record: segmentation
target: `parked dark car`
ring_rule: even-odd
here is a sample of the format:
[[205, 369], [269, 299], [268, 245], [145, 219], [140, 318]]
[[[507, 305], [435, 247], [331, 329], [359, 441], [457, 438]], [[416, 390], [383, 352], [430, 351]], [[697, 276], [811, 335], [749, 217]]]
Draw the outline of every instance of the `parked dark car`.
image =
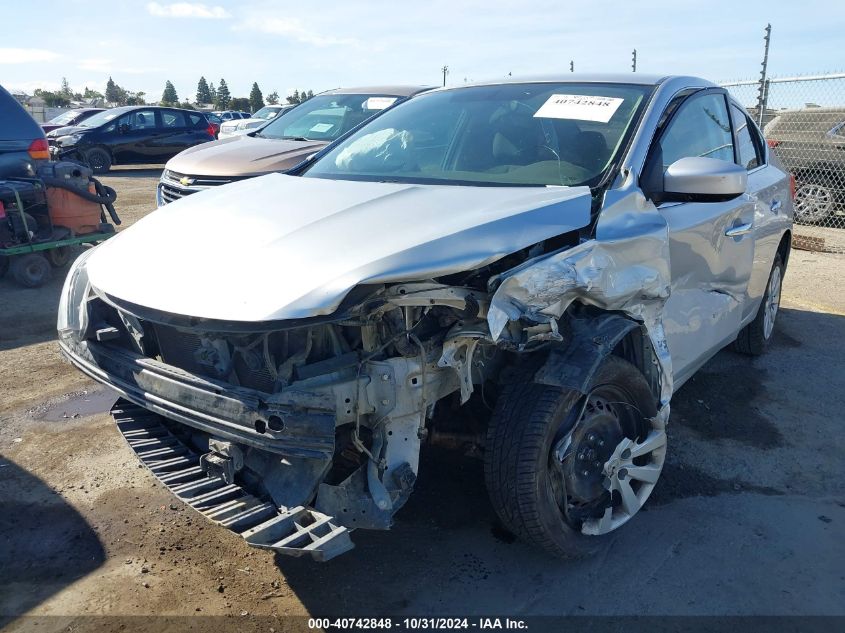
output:
[[214, 129], [203, 113], [189, 110], [151, 106], [128, 106], [103, 111], [75, 126], [56, 129], [47, 135], [51, 153], [57, 158], [74, 158], [84, 160], [98, 174], [108, 172], [112, 165], [141, 164], [162, 164], [183, 150], [198, 144], [214, 140]]
[[845, 107], [811, 107], [798, 110], [780, 112], [764, 127], [769, 146], [775, 151], [796, 179], [795, 208], [795, 219], [802, 223], [818, 223], [843, 222], [840, 216], [845, 215]]
[[39, 161], [49, 160], [49, 150], [44, 132], [33, 118], [13, 96], [0, 86], [0, 178], [34, 176]]
[[45, 133], [62, 127], [75, 126], [94, 115], [105, 110], [104, 108], [79, 108], [64, 112], [46, 123], [40, 124]]

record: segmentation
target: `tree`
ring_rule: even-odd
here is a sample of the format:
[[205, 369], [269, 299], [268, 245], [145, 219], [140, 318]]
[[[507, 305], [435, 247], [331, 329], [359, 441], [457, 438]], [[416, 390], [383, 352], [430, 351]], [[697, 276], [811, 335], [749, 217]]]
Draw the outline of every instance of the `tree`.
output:
[[51, 107], [64, 107], [69, 105], [69, 99], [60, 92], [54, 92], [37, 89], [34, 92], [34, 96], [38, 97], [44, 100], [46, 106]]
[[209, 86], [209, 93], [211, 97], [210, 104], [216, 104], [217, 102], [217, 91], [212, 81]]
[[240, 111], [247, 111], [250, 107], [250, 99], [243, 97], [239, 98], [232, 98], [230, 102], [230, 109]]
[[279, 97], [278, 92], [274, 90], [273, 92], [268, 94], [266, 100], [269, 105], [277, 105], [279, 102]]
[[302, 103], [306, 101], [314, 96], [313, 90], [304, 91], [300, 92], [299, 90], [295, 90], [293, 94], [288, 96], [286, 99], [288, 103], [296, 105]]
[[106, 101], [113, 103], [119, 102], [120, 96], [119, 91], [119, 87], [115, 83], [110, 76], [107, 83], [105, 93], [105, 97]]
[[197, 86], [196, 99], [196, 103], [199, 105], [212, 103], [213, 101], [209, 86], [204, 76], [201, 76]]
[[145, 92], [140, 91], [138, 92], [127, 92], [126, 105], [145, 105]]
[[83, 94], [83, 99], [103, 99], [103, 94], [95, 90], [85, 87]]
[[231, 100], [231, 96], [227, 85], [224, 79], [221, 78], [217, 92], [217, 99], [214, 105], [219, 109], [228, 109]]
[[68, 80], [63, 76], [61, 83], [61, 88], [59, 93], [69, 100], [73, 98], [73, 93], [69, 84]]
[[179, 99], [177, 93], [173, 84], [168, 80], [166, 82], [165, 88], [162, 95], [161, 102], [162, 105], [169, 105], [171, 106], [179, 104]]
[[249, 100], [250, 107], [252, 112], [255, 112], [265, 105], [263, 99], [263, 95], [257, 83], [258, 82], [254, 82], [250, 93]]
[[192, 110], [196, 110], [196, 108], [187, 100], [180, 104], [179, 103], [179, 107], [183, 109]]

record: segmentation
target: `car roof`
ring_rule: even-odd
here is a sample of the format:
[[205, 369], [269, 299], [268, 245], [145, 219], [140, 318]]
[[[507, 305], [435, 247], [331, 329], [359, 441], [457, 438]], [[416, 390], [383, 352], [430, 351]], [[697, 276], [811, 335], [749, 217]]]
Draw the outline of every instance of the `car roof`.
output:
[[685, 82], [696, 86], [700, 85], [715, 86], [712, 82], [701, 78], [691, 76], [639, 73], [566, 73], [564, 74], [556, 74], [500, 78], [473, 82], [456, 86], [448, 86], [440, 90], [458, 89], [470, 86], [499, 85], [530, 83], [610, 83], [658, 86], [671, 80], [681, 83]]
[[362, 94], [369, 94], [390, 96], [403, 97], [409, 97], [424, 91], [433, 89], [433, 86], [397, 85], [384, 85], [380, 86], [357, 87], [347, 88], [340, 88], [324, 91], [319, 95], [334, 95], [349, 94], [353, 95]]
[[44, 137], [44, 132], [40, 126], [19, 102], [0, 85], [0, 140], [9, 141], [33, 140]]

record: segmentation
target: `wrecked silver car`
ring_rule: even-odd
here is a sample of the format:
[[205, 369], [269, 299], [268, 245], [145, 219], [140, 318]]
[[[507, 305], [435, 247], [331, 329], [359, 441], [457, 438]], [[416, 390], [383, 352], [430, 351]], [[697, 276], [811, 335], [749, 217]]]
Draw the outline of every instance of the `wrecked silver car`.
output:
[[[421, 445], [438, 437], [463, 437], [480, 445], [491, 502], [506, 528], [562, 557], [584, 554], [640, 510], [659, 479], [667, 450], [666, 428], [672, 392], [719, 350], [730, 344], [744, 353], [762, 354], [772, 337], [791, 240], [792, 205], [789, 176], [769, 152], [757, 127], [725, 91], [699, 78], [586, 76], [492, 83], [437, 90], [413, 97], [324, 150], [288, 175], [272, 174], [198, 193], [160, 209], [76, 260], [65, 283], [58, 318], [60, 348], [76, 367], [123, 395], [112, 411], [119, 428], [144, 463], [180, 498], [256, 546], [325, 560], [351, 548], [350, 530], [387, 529], [415, 486]], [[480, 429], [455, 411], [460, 404], [490, 410]]]

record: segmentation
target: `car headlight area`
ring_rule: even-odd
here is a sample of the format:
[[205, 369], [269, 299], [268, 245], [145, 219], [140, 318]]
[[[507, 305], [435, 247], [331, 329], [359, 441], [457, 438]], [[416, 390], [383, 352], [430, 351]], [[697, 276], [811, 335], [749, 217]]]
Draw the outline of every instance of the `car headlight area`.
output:
[[87, 301], [91, 288], [88, 278], [87, 269], [87, 260], [95, 249], [91, 248], [82, 253], [71, 266], [62, 289], [58, 311], [57, 324], [57, 329], [60, 340], [79, 340], [83, 338], [88, 325]]

